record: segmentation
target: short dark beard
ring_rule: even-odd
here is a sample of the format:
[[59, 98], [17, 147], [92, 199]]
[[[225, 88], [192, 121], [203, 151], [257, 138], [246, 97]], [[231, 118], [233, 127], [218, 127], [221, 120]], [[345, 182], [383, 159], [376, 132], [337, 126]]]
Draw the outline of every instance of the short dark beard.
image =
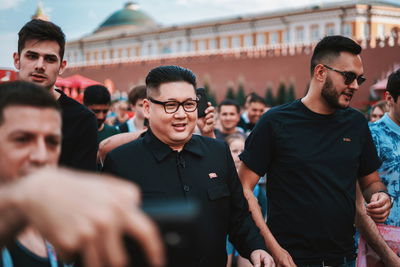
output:
[[331, 108], [336, 109], [342, 109], [347, 108], [340, 105], [339, 100], [340, 95], [333, 86], [332, 80], [331, 80], [329, 76], [328, 76], [324, 84], [323, 85], [321, 92], [321, 95], [322, 97]]

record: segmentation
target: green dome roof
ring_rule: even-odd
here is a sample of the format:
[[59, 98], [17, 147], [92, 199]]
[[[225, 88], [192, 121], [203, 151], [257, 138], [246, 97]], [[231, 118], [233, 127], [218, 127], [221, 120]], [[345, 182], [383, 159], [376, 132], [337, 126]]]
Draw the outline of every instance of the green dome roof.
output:
[[135, 3], [129, 2], [125, 4], [124, 8], [115, 12], [102, 23], [99, 27], [97, 31], [105, 30], [106, 28], [118, 26], [130, 25], [140, 27], [152, 26], [156, 26], [155, 21], [149, 16], [143, 12], [139, 10], [139, 6]]

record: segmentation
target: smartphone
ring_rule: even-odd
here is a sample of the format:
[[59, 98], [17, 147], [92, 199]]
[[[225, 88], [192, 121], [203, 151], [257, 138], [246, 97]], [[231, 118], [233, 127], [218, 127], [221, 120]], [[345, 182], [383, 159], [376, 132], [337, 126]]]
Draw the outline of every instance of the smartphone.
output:
[[[198, 238], [196, 229], [198, 221], [198, 216], [200, 213], [200, 208], [197, 201], [184, 199], [170, 199], [172, 200], [161, 199], [163, 200], [145, 201], [142, 207], [143, 211], [149, 215], [159, 228], [166, 251], [167, 259], [167, 267], [187, 267], [189, 262], [193, 262], [194, 244]], [[131, 260], [130, 267], [150, 267], [141, 249], [133, 239], [129, 238], [125, 238], [125, 245]]]
[[[200, 213], [200, 206], [198, 201], [187, 199], [167, 199], [163, 198], [144, 202], [142, 206], [143, 211], [155, 222], [158, 228], [166, 250], [167, 262], [166, 267], [187, 267], [189, 262], [193, 262], [193, 258], [195, 243], [199, 239], [197, 229], [198, 225], [198, 217]], [[129, 258], [129, 263], [128, 267], [150, 267], [150, 266], [141, 248], [135, 240], [125, 235], [124, 239], [125, 245]], [[75, 267], [84, 267], [80, 257], [77, 257], [74, 263]]]
[[196, 91], [197, 96], [198, 100], [199, 100], [197, 109], [198, 113], [198, 118], [201, 118], [206, 116], [205, 111], [207, 109], [208, 105], [208, 100], [205, 89], [203, 88], [197, 88]]

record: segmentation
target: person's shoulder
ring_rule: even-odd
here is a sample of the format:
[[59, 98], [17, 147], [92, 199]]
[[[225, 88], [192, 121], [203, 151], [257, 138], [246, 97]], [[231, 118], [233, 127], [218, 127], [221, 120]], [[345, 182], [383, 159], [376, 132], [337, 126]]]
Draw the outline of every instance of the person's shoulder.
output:
[[213, 138], [208, 137], [196, 134], [195, 133], [192, 137], [192, 142], [194, 142], [207, 147], [208, 148], [218, 147], [222, 147], [226, 146], [226, 142], [224, 140]]
[[91, 111], [85, 106], [76, 100], [68, 96], [64, 93], [63, 92], [58, 100], [58, 101], [63, 113], [63, 115], [70, 116], [78, 116], [95, 117], [95, 116], [92, 111]]
[[138, 139], [131, 141], [115, 148], [107, 154], [110, 155], [112, 157], [126, 157], [126, 155], [131, 155], [139, 153], [140, 155], [140, 150], [145, 148], [144, 147], [143, 142], [143, 138], [138, 138]]

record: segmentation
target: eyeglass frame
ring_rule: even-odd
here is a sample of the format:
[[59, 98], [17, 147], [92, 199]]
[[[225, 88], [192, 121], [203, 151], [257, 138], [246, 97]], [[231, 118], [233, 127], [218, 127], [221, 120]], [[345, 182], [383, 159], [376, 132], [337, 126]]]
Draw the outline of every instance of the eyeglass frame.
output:
[[[190, 99], [184, 100], [186, 101], [180, 102], [175, 100], [163, 101], [159, 101], [150, 97], [146, 98], [151, 102], [155, 104], [158, 104], [163, 106], [164, 110], [167, 114], [172, 114], [176, 113], [179, 109], [180, 106], [182, 106], [183, 110], [190, 113], [196, 111], [198, 107], [199, 100]], [[189, 101], [194, 101], [196, 104], [195, 109], [190, 111], [186, 110], [184, 104]], [[178, 105], [175, 111], [171, 112], [167, 111], [166, 106], [167, 103], [172, 103], [170, 102], [177, 103]]]
[[[333, 68], [327, 65], [323, 64], [324, 67], [328, 69], [336, 72], [340, 74], [344, 77], [345, 80], [344, 81], [345, 85], [349, 85], [355, 81], [353, 80], [357, 80], [357, 84], [360, 86], [362, 84], [366, 81], [366, 78], [362, 75], [357, 76], [356, 73], [349, 71], [341, 71]], [[348, 75], [352, 75], [354, 77], [349, 77]], [[350, 80], [352, 81], [349, 81]]]

